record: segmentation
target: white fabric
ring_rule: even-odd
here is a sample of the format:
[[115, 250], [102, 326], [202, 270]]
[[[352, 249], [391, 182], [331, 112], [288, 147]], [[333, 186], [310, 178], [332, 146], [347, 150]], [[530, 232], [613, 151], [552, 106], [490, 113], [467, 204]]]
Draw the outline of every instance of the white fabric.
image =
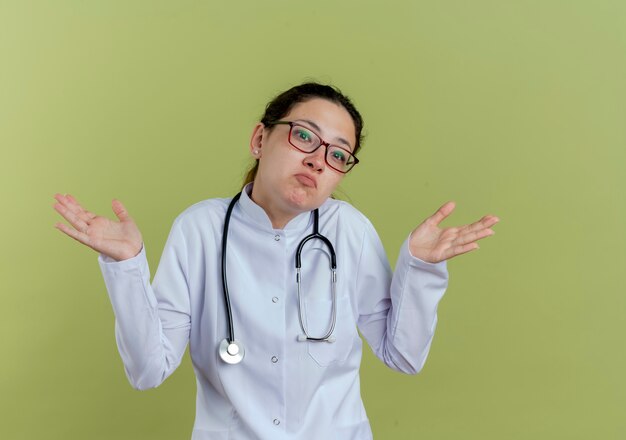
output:
[[[372, 434], [360, 394], [359, 371], [363, 347], [356, 326], [379, 358], [391, 368], [407, 373], [417, 373], [425, 363], [437, 321], [436, 309], [448, 283], [446, 262], [431, 264], [409, 255], [408, 240], [402, 246], [393, 278], [382, 244], [368, 219], [346, 202], [329, 199], [320, 207], [320, 232], [332, 242], [337, 256], [337, 321], [334, 342], [299, 342], [297, 338], [302, 332], [299, 322], [294, 258], [297, 244], [312, 231], [313, 213], [304, 213], [291, 220], [283, 230], [274, 230], [264, 210], [250, 199], [248, 185], [234, 209], [230, 224], [227, 258], [228, 279], [236, 339], [245, 344], [245, 358], [237, 365], [224, 364], [218, 356], [218, 345], [228, 335], [221, 279], [221, 238], [225, 214], [230, 199], [209, 199], [191, 206], [175, 220], [152, 284], [144, 248], [134, 258], [117, 262], [101, 254], [98, 259], [116, 317], [116, 339], [129, 381], [137, 389], [156, 387], [166, 379], [180, 363], [188, 342], [197, 382], [196, 418], [191, 440], [306, 439], [372, 439]], [[302, 278], [309, 332], [316, 337], [326, 330], [331, 315], [330, 262], [327, 248], [317, 239], [306, 244], [302, 254]]]

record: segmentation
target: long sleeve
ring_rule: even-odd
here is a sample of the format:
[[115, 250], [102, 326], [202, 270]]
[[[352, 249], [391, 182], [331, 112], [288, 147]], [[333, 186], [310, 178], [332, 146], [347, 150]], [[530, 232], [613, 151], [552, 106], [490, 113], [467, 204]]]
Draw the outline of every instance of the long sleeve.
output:
[[357, 290], [359, 298], [359, 329], [376, 355], [387, 365], [395, 370], [415, 375], [422, 369], [429, 351], [437, 321], [437, 307], [447, 287], [448, 275], [445, 261], [436, 264], [425, 262], [411, 255], [409, 250], [408, 237], [402, 245], [393, 277], [381, 242], [372, 225], [368, 222], [365, 229], [357, 279]]
[[175, 221], [169, 236], [152, 285], [150, 283], [150, 273], [144, 247], [136, 257], [118, 262], [101, 254], [98, 259], [116, 319], [115, 324], [116, 339], [127, 377], [134, 388], [145, 389], [158, 386], [175, 370], [180, 363], [189, 339], [190, 323], [190, 309], [188, 288], [186, 280], [186, 246], [179, 224]]

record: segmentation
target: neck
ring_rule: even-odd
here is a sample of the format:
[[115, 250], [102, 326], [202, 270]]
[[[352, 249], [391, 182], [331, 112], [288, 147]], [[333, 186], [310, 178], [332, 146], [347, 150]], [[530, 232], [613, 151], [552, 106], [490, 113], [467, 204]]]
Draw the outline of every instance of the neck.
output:
[[269, 198], [263, 196], [262, 191], [258, 190], [258, 185], [253, 185], [252, 191], [250, 195], [251, 199], [264, 210], [271, 222], [274, 229], [282, 229], [295, 217], [300, 214], [299, 212], [289, 211], [282, 209], [274, 203], [273, 204]]

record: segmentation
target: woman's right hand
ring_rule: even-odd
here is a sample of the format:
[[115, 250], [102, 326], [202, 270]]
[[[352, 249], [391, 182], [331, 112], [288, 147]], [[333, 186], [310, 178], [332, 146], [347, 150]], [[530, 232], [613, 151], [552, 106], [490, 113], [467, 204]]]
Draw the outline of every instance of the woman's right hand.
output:
[[112, 208], [119, 221], [115, 221], [95, 214], [82, 208], [78, 202], [69, 194], [65, 195], [55, 194], [56, 203], [53, 207], [58, 213], [70, 223], [71, 227], [59, 222], [54, 226], [62, 232], [96, 251], [119, 261], [134, 257], [141, 251], [143, 244], [141, 233], [121, 202], [115, 198], [112, 202]]

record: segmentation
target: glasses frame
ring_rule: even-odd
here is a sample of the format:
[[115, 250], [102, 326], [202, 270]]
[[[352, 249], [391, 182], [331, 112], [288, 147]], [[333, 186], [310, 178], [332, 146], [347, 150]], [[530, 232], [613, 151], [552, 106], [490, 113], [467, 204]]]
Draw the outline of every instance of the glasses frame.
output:
[[[343, 174], [346, 174], [350, 171], [359, 163], [359, 159], [351, 152], [345, 148], [327, 142], [314, 130], [304, 125], [297, 122], [280, 120], [274, 122], [269, 126], [276, 125], [289, 125], [290, 127], [288, 138], [289, 144], [298, 150], [304, 153], [313, 153], [323, 145], [325, 148], [325, 153], [324, 158], [327, 165], [334, 170]], [[291, 140], [292, 133], [294, 126], [298, 126], [302, 127], [316, 135], [320, 141], [320, 145], [311, 151], [306, 151], [301, 149], [292, 143]], [[341, 149], [354, 159], [354, 161], [348, 170], [344, 171], [336, 168], [328, 162], [327, 156], [330, 146]]]

